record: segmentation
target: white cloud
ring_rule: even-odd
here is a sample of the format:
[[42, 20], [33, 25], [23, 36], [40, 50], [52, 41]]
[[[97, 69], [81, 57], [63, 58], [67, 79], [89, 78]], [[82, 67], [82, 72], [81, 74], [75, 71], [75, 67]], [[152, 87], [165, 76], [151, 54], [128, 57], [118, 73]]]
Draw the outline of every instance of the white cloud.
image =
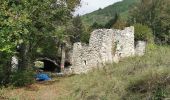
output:
[[103, 8], [116, 2], [120, 1], [122, 0], [82, 0], [81, 2], [82, 6], [78, 8], [77, 9], [75, 13], [75, 15], [79, 14], [82, 15], [88, 13], [89, 13], [96, 10], [100, 8]]

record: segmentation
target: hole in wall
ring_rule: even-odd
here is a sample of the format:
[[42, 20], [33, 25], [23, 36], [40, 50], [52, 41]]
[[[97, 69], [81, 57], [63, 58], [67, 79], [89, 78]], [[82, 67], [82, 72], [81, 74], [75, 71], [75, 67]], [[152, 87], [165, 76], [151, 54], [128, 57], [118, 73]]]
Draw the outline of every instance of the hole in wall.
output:
[[87, 63], [85, 59], [84, 62], [85, 66]]

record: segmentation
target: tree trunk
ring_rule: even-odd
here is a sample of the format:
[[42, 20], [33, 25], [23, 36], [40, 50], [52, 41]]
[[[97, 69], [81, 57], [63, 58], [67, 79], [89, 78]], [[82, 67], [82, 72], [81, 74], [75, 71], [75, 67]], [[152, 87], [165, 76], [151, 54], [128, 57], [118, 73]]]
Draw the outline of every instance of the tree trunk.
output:
[[21, 71], [25, 70], [29, 68], [30, 59], [29, 52], [29, 45], [24, 43], [22, 44], [21, 44], [19, 52], [19, 64], [18, 69]]
[[65, 51], [66, 53], [65, 49], [65, 45], [64, 43], [61, 47], [61, 53], [62, 53], [61, 58], [61, 62], [60, 69], [61, 67], [61, 72], [64, 72], [65, 60]]

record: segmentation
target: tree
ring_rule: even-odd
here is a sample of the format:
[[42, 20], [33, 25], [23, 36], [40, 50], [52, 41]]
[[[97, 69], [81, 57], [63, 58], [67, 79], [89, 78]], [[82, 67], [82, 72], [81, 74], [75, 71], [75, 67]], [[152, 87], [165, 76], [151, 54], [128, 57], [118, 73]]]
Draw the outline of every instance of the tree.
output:
[[141, 2], [135, 6], [133, 10], [130, 11], [130, 15], [129, 22], [132, 24], [136, 23], [140, 23], [144, 25], [148, 25], [153, 31], [154, 36], [157, 41], [161, 41], [165, 43], [168, 43], [170, 40], [169, 33], [170, 35], [169, 29], [170, 31], [169, 25], [170, 27], [170, 11], [169, 13], [170, 7], [169, 9], [170, 4], [169, 0], [141, 0]]
[[118, 21], [119, 17], [120, 16], [116, 13], [114, 17], [113, 19], [112, 17], [112, 19], [107, 22], [109, 23], [106, 23], [105, 28], [109, 28], [107, 29], [113, 28], [113, 25]]
[[73, 43], [76, 42], [80, 42], [81, 40], [81, 35], [83, 34], [84, 30], [83, 24], [79, 15], [77, 15], [77, 16], [73, 18], [72, 25], [72, 27], [70, 29], [71, 34], [73, 37], [71, 39]]
[[153, 40], [153, 34], [151, 28], [148, 27], [148, 26], [137, 23], [138, 24], [134, 24], [135, 32], [135, 41], [140, 41], [138, 40], [143, 41], [147, 41], [149, 43], [153, 43], [154, 38]]
[[112, 17], [112, 19], [108, 21], [108, 24], [107, 22], [104, 28], [108, 28], [108, 29], [112, 28], [119, 29], [124, 29], [127, 25], [126, 21], [122, 19], [121, 18], [117, 12], [114, 17], [113, 19]]
[[103, 28], [103, 25], [99, 24], [96, 22], [95, 21], [91, 27], [90, 25], [91, 29], [96, 29]]
[[[53, 0], [47, 0], [49, 1], [43, 0], [7, 0], [3, 1], [0, 1], [0, 43], [1, 41], [0, 49], [0, 53], [7, 54], [7, 59], [9, 62], [12, 55], [16, 54], [16, 47], [19, 46], [19, 52], [17, 53], [19, 57], [19, 66], [20, 70], [25, 70], [29, 69], [32, 65], [30, 65], [34, 59], [34, 55], [33, 55], [40, 40], [45, 37], [55, 37], [60, 40], [60, 35], [59, 37], [56, 33], [58, 29], [58, 26], [67, 26], [66, 22], [72, 18], [72, 13], [70, 12], [74, 11], [74, 8], [78, 5], [80, 1], [78, 0], [57, 0], [59, 1]], [[68, 34], [63, 34], [66, 35]]]
[[86, 33], [85, 28], [83, 24], [80, 16], [78, 14], [77, 16], [73, 18], [71, 25], [71, 27], [69, 27], [69, 31], [71, 34], [69, 35], [72, 35], [71, 39], [70, 39], [72, 43], [78, 42], [82, 41], [80, 42], [85, 42], [81, 40], [84, 40], [82, 39]]
[[112, 27], [116, 29], [123, 29], [127, 26], [127, 22], [124, 20], [120, 18], [118, 18], [114, 25]]

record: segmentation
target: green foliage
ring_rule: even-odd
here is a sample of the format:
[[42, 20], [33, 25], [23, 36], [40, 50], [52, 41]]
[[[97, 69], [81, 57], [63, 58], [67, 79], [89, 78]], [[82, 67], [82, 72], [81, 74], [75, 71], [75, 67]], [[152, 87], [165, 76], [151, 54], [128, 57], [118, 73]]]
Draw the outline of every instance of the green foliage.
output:
[[123, 15], [121, 17], [126, 20], [128, 15], [128, 13], [125, 13], [129, 11], [133, 5], [135, 3], [139, 1], [140, 0], [124, 0], [119, 2], [118, 2], [103, 9], [100, 9], [91, 13], [87, 14], [83, 16], [82, 17], [82, 21], [86, 24], [84, 25], [90, 26], [94, 23], [97, 22], [98, 24], [105, 25], [109, 20], [113, 19], [113, 17], [117, 14]]
[[[70, 40], [72, 43], [79, 42], [81, 41], [81, 37], [83, 37], [85, 33], [85, 28], [83, 24], [80, 16], [78, 14], [77, 16], [73, 18], [72, 23], [68, 31], [69, 31], [69, 32], [71, 36]], [[84, 42], [83, 40], [82, 42]]]
[[[2, 2], [1, 0], [0, 7], [1, 11], [0, 16], [0, 40], [1, 44], [0, 47], [0, 51], [5, 52], [13, 52], [14, 48], [16, 45], [21, 35], [19, 34], [27, 34], [27, 30], [22, 28], [21, 24], [27, 25], [30, 21], [31, 20], [27, 19], [28, 15], [25, 12], [21, 11], [20, 16], [18, 15], [17, 11], [21, 10], [20, 9], [20, 6], [18, 9], [15, 4], [9, 6], [10, 1], [6, 1]], [[10, 8], [14, 7], [13, 8], [13, 9]]]
[[162, 100], [166, 97], [167, 93], [166, 94], [165, 87], [163, 86], [158, 86], [154, 93], [153, 98], [155, 100]]
[[105, 28], [109, 28], [107, 29], [113, 28], [113, 25], [118, 21], [119, 17], [119, 15], [117, 14], [115, 14], [114, 18], [113, 18], [110, 20], [105, 24]]
[[141, 40], [142, 41], [146, 41], [150, 43], [153, 43], [153, 32], [152, 31], [148, 26], [140, 24], [134, 24], [135, 32], [135, 39], [136, 41]]
[[[44, 36], [52, 36], [56, 32], [57, 26], [65, 25], [64, 21], [71, 18], [71, 12], [77, 4], [79, 0], [72, 0], [72, 2], [66, 2], [62, 1], [62, 2], [55, 4], [56, 0], [50, 0], [47, 2], [44, 0], [40, 1], [36, 0], [31, 1], [27, 0], [22, 0], [14, 2], [13, 2], [9, 0], [9, 1], [0, 2], [0, 7], [1, 11], [0, 16], [0, 39], [1, 44], [0, 47], [0, 51], [15, 52], [14, 48], [22, 43], [29, 44], [31, 44], [29, 49], [35, 48], [37, 46], [37, 42]], [[23, 41], [20, 43], [21, 39]], [[32, 51], [34, 50], [29, 50]]]
[[88, 43], [89, 42], [90, 34], [90, 33], [92, 29], [87, 29], [82, 22], [82, 20], [80, 16], [78, 15], [72, 19], [71, 24], [67, 27], [69, 27], [67, 31], [69, 33], [70, 37], [70, 42], [72, 43], [79, 42]]
[[15, 86], [19, 87], [29, 85], [33, 83], [34, 83], [35, 79], [35, 77], [34, 79], [35, 75], [33, 71], [34, 70], [30, 70], [28, 71], [22, 71], [15, 73], [14, 72], [12, 76], [11, 74], [11, 82], [10, 83]]
[[119, 29], [124, 29], [127, 25], [126, 19], [125, 21], [122, 17], [121, 18], [119, 14], [115, 14], [114, 18], [113, 18], [107, 22], [104, 26], [104, 28], [108, 28], [108, 29], [112, 28]]
[[85, 33], [81, 35], [81, 42], [85, 43], [89, 43], [90, 36], [90, 32], [88, 33], [89, 32], [85, 32]]
[[126, 26], [127, 28], [127, 24], [126, 20], [124, 20], [120, 18], [119, 18], [113, 26], [113, 28], [117, 29], [121, 29], [122, 31]]
[[105, 27], [104, 26], [100, 24], [99, 25], [97, 22], [93, 23], [92, 27], [91, 25], [90, 28], [93, 29], [97, 29]]
[[[5, 74], [9, 73], [10, 75], [10, 65], [9, 63], [11, 59], [11, 56], [15, 54], [19, 57], [19, 69], [22, 70], [26, 70], [30, 68], [28, 67], [31, 67], [33, 60], [36, 58], [37, 54], [37, 49], [41, 47], [42, 47], [44, 51], [43, 54], [48, 49], [42, 46], [38, 46], [41, 41], [41, 44], [44, 38], [45, 42], [51, 42], [51, 39], [48, 41], [45, 39], [53, 38], [54, 37], [58, 40], [64, 40], [69, 35], [64, 31], [68, 28], [66, 26], [66, 22], [72, 18], [72, 13], [70, 12], [74, 11], [74, 9], [80, 2], [80, 0], [72, 0], [67, 1], [61, 0], [62, 1], [56, 3], [56, 0], [47, 0], [49, 1], [43, 0], [6, 0], [4, 1], [0, 1], [0, 51], [3, 55], [7, 55], [0, 65], [1, 66], [6, 67], [2, 70], [6, 73]], [[60, 28], [58, 27], [63, 27], [62, 32], [64, 32], [60, 34]], [[19, 46], [19, 50], [15, 50], [17, 46]], [[45, 47], [49, 47], [53, 44], [47, 46]], [[8, 64], [5, 63], [7, 60]], [[52, 42], [57, 44], [56, 42]], [[57, 49], [53, 49], [54, 51]], [[8, 79], [9, 81], [9, 77], [7, 77]], [[21, 73], [22, 75], [22, 72], [18, 72]]]
[[11, 70], [10, 64], [11, 66], [10, 62], [11, 64], [10, 60], [6, 60], [8, 59], [12, 59], [11, 58], [12, 55], [8, 53], [4, 52], [0, 52], [0, 58], [1, 56], [0, 61], [0, 85], [4, 85], [8, 83], [9, 82], [9, 78], [11, 73], [9, 72], [11, 71], [10, 68]]
[[129, 22], [133, 24], [136, 23], [140, 23], [144, 25], [148, 25], [152, 30], [155, 37], [156, 42], [161, 43], [169, 43], [170, 37], [169, 33], [170, 19], [170, 11], [169, 13], [170, 7], [169, 9], [170, 4], [169, 0], [149, 0], [151, 1], [145, 0], [141, 0], [141, 2], [136, 5], [130, 12], [130, 15]]
[[55, 58], [58, 56], [56, 55], [60, 55], [59, 54], [58, 50], [59, 48], [58, 49], [59, 45], [60, 44], [56, 43], [55, 38], [47, 37], [43, 38], [39, 41], [39, 42], [37, 46], [36, 51], [34, 55], [36, 56], [34, 57], [44, 57]]

